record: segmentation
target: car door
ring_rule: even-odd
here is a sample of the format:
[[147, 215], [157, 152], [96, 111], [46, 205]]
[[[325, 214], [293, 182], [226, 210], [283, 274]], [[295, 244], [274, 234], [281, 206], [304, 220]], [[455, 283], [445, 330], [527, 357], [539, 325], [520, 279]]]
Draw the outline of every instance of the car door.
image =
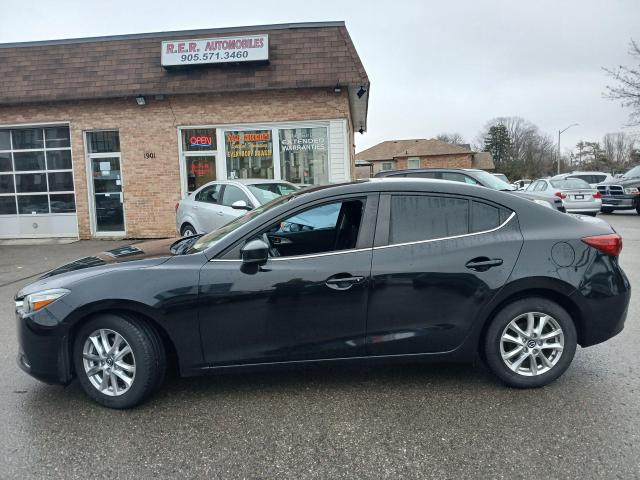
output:
[[[209, 262], [201, 269], [199, 318], [203, 350], [208, 364], [216, 365], [293, 361], [330, 358], [345, 358], [364, 355], [364, 345], [373, 238], [378, 196], [369, 194], [317, 202], [305, 207], [298, 207], [244, 238], [222, 256]], [[281, 226], [294, 223], [302, 218], [323, 218], [322, 209], [337, 203], [339, 212], [333, 227], [333, 237], [322, 233], [325, 243], [304, 241], [305, 248], [299, 247], [294, 252], [289, 249], [297, 240], [282, 244], [272, 244], [272, 255], [265, 265], [257, 269], [246, 268], [240, 259], [240, 248], [253, 238], [273, 238]], [[307, 238], [312, 234], [314, 225], [307, 224]]]
[[226, 184], [223, 191], [219, 207], [221, 213], [220, 218], [221, 226], [226, 224], [247, 212], [246, 210], [233, 208], [232, 205], [237, 201], [244, 201], [248, 207], [254, 207], [253, 203], [246, 194], [239, 186], [231, 184]]
[[367, 353], [371, 356], [401, 354], [443, 352], [452, 350], [460, 345], [472, 326], [476, 316], [490, 301], [507, 280], [514, 266], [523, 242], [515, 214], [506, 208], [478, 199], [455, 196], [399, 193], [381, 196], [372, 263], [372, 285], [369, 297], [367, 329]]
[[216, 229], [223, 225], [221, 218], [222, 214], [220, 206], [220, 200], [224, 185], [216, 183], [205, 186], [196, 194], [193, 206], [194, 213], [201, 230], [206, 233]]

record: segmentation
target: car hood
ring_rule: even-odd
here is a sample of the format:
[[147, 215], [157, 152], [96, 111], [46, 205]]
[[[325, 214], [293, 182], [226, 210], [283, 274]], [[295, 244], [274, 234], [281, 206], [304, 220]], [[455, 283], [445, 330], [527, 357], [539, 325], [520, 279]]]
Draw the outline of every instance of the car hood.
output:
[[174, 255], [171, 251], [171, 246], [178, 238], [171, 238], [144, 242], [128, 245], [99, 253], [95, 255], [81, 258], [60, 266], [43, 274], [39, 279], [23, 288], [15, 297], [21, 297], [29, 293], [46, 289], [64, 287], [93, 276], [102, 274], [115, 268], [126, 268], [130, 267], [141, 268], [158, 265], [166, 261]]

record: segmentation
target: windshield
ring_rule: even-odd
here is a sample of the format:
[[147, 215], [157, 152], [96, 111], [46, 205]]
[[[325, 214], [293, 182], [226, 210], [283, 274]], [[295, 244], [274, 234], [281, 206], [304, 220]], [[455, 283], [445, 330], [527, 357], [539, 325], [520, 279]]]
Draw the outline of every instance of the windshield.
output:
[[627, 172], [622, 176], [625, 178], [633, 178], [640, 177], [640, 166], [636, 166]]
[[263, 213], [294, 198], [291, 194], [285, 196], [281, 196], [266, 204], [252, 210], [234, 220], [230, 223], [200, 237], [191, 247], [187, 253], [192, 253], [204, 251], [212, 246], [228, 234], [234, 231]]
[[281, 196], [286, 195], [299, 189], [292, 184], [284, 183], [259, 183], [257, 184], [252, 184], [246, 185], [247, 187], [259, 202], [261, 206]]
[[484, 186], [496, 190], [504, 190], [511, 191], [515, 189], [510, 184], [491, 174], [485, 171], [474, 172], [474, 177]]
[[581, 179], [575, 178], [566, 178], [568, 179], [554, 180], [550, 180], [551, 185], [556, 188], [565, 190], [568, 189], [591, 189], [590, 185], [585, 181]]

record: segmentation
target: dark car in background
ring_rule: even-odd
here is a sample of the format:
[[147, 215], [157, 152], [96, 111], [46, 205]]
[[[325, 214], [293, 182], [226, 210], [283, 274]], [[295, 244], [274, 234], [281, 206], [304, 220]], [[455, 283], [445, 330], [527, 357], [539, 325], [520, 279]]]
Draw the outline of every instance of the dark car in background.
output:
[[468, 362], [480, 355], [501, 381], [516, 388], [537, 387], [553, 382], [568, 368], [578, 344], [585, 347], [605, 341], [623, 329], [631, 288], [618, 262], [622, 239], [605, 223], [589, 217], [565, 215], [512, 194], [455, 182], [404, 179], [374, 180], [307, 189], [278, 198], [205, 235], [136, 244], [78, 260], [53, 270], [19, 291], [15, 297], [19, 344], [18, 363], [22, 369], [44, 382], [66, 384], [77, 378], [87, 395], [108, 408], [128, 408], [145, 401], [161, 384], [169, 359], [175, 358], [181, 375], [318, 362], [447, 361]]
[[601, 209], [602, 213], [611, 213], [616, 210], [636, 210], [640, 215], [640, 166], [636, 166], [628, 171], [621, 178], [612, 178], [605, 182], [596, 186], [602, 197], [602, 204]]
[[540, 192], [524, 192], [516, 188], [495, 175], [479, 169], [466, 169], [458, 168], [454, 169], [436, 168], [421, 168], [417, 169], [393, 170], [378, 172], [375, 176], [376, 178], [391, 177], [422, 178], [436, 179], [454, 181], [474, 185], [478, 185], [495, 190], [510, 192], [517, 195], [528, 199], [544, 206], [550, 207], [565, 213], [565, 208], [561, 199], [550, 193]]

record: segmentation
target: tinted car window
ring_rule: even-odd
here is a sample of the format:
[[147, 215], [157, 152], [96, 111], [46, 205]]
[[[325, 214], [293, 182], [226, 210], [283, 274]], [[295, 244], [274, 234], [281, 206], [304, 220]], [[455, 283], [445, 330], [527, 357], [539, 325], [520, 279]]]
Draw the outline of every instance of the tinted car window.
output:
[[392, 196], [391, 202], [389, 243], [399, 243], [441, 238], [469, 233], [469, 200], [447, 197], [408, 195]]
[[232, 206], [234, 202], [241, 201], [245, 201], [248, 206], [252, 205], [245, 193], [238, 187], [234, 185], [226, 185], [223, 194], [222, 201], [222, 205], [228, 206]]
[[[463, 174], [455, 172], [442, 172], [440, 177], [444, 180], [447, 180], [465, 183], [471, 183], [466, 179], [470, 179], [469, 178], [469, 177]], [[471, 179], [473, 181], [473, 185], [478, 183], [476, 182]]]
[[195, 200], [203, 202], [217, 204], [220, 200], [219, 196], [222, 185], [216, 184], [217, 185], [212, 185], [204, 188], [197, 193]]
[[438, 172], [411, 172], [406, 174], [406, 177], [421, 178], [430, 178], [432, 179], [441, 178]]
[[472, 201], [471, 222], [471, 232], [480, 232], [497, 228], [508, 218], [511, 213], [511, 211], [505, 208], [495, 206], [476, 201]]

